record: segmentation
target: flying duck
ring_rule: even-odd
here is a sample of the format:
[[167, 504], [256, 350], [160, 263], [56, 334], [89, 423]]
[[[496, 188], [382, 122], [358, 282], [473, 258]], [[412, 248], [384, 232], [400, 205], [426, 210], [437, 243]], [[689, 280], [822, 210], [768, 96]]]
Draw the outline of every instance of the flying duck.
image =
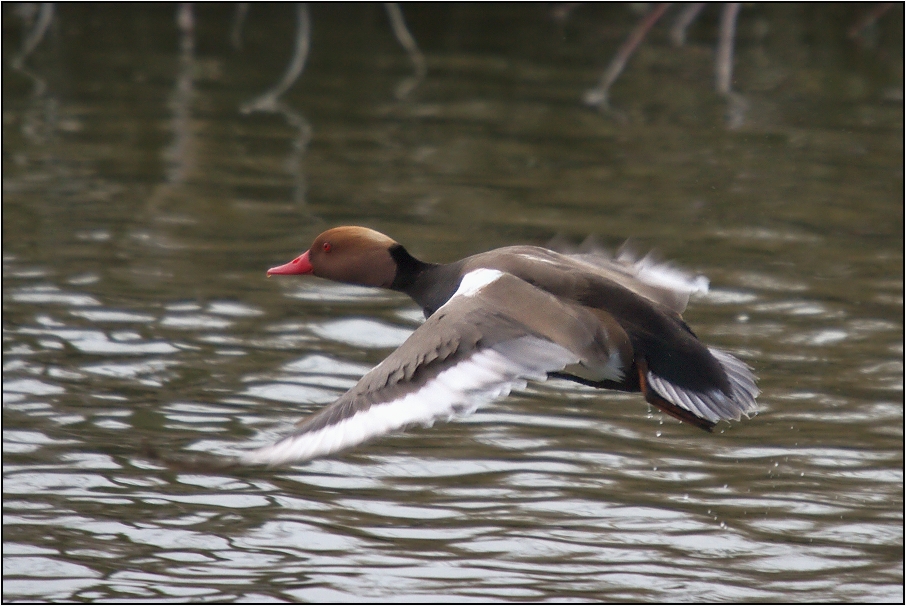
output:
[[343, 226], [321, 233], [306, 252], [286, 264], [268, 270], [267, 275], [311, 275], [339, 282], [390, 289], [409, 295], [423, 310], [427, 320], [400, 346], [336, 401], [299, 422], [292, 433], [274, 444], [245, 453], [239, 460], [249, 464], [279, 465], [326, 456], [411, 424], [431, 425], [435, 420], [473, 412], [479, 405], [524, 387], [527, 381], [557, 377], [600, 388], [642, 393], [646, 401], [680, 420], [710, 432], [717, 422], [755, 413], [758, 390], [751, 369], [736, 357], [702, 343], [681, 317], [691, 293], [707, 290], [707, 280], [701, 276], [694, 278], [646, 258], [610, 257], [600, 253], [564, 254], [536, 246], [510, 246], [474, 255], [447, 265], [420, 261], [390, 237], [365, 227]]

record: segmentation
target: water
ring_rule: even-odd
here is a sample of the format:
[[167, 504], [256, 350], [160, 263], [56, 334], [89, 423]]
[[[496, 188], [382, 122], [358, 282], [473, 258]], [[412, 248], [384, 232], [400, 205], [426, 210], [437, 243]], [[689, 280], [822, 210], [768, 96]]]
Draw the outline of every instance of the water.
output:
[[[749, 104], [744, 127], [731, 131], [722, 124], [724, 105], [709, 89], [714, 15], [704, 15], [685, 50], [673, 50], [656, 29], [611, 92], [624, 121], [583, 108], [579, 102], [636, 18], [622, 8], [581, 7], [560, 27], [539, 6], [517, 12], [501, 7], [403, 8], [428, 60], [428, 77], [402, 102], [393, 93], [412, 70], [378, 7], [311, 8], [312, 45], [307, 69], [285, 100], [292, 112], [240, 114], [238, 108], [278, 81], [291, 52], [295, 18], [292, 7], [251, 7], [241, 51], [229, 47], [232, 8], [196, 6], [194, 34], [178, 34], [173, 8], [60, 6], [46, 38], [21, 70], [3, 70], [3, 292], [4, 600], [334, 601], [361, 600], [899, 601], [903, 599], [903, 271], [902, 59], [894, 19], [878, 24], [875, 45], [859, 50], [842, 33], [854, 17], [834, 8], [746, 7], [741, 14], [736, 85]], [[703, 340], [748, 360], [761, 379], [760, 415], [707, 435], [649, 409], [638, 394], [605, 393], [562, 382], [534, 385], [463, 420], [388, 436], [336, 457], [284, 469], [202, 473], [167, 469], [146, 457], [146, 443], [165, 453], [219, 452], [269, 442], [303, 415], [332, 401], [419, 325], [419, 311], [403, 296], [309, 280], [264, 278], [265, 269], [295, 257], [320, 230], [348, 222], [384, 230], [425, 260], [450, 260], [501, 245], [594, 235], [615, 248], [627, 237], [711, 278], [712, 292], [692, 303], [685, 317]], [[21, 21], [4, 5], [4, 58], [16, 54]]]

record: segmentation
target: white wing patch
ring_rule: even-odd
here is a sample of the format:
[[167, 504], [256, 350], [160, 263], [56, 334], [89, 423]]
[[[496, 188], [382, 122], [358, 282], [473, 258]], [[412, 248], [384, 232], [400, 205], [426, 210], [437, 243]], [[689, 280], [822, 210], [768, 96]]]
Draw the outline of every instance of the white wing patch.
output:
[[471, 271], [463, 277], [457, 290], [450, 300], [458, 296], [466, 296], [468, 297], [476, 295], [481, 289], [497, 280], [504, 275], [503, 272], [492, 269], [483, 268]]
[[[317, 430], [289, 436], [272, 445], [245, 454], [240, 459], [247, 464], [277, 465], [307, 460], [336, 452], [412, 424], [429, 426], [439, 419], [449, 419], [458, 414], [469, 414], [485, 402], [508, 395], [511, 390], [524, 388], [527, 380], [546, 380], [548, 372], [558, 371], [579, 361], [576, 355], [564, 348], [549, 341], [532, 336], [526, 336], [497, 344], [490, 348], [476, 351], [469, 357], [446, 369], [417, 389], [397, 399], [375, 404], [335, 423]], [[469, 274], [462, 281], [474, 274], [494, 270], [478, 270]], [[488, 279], [487, 273], [477, 277]]]

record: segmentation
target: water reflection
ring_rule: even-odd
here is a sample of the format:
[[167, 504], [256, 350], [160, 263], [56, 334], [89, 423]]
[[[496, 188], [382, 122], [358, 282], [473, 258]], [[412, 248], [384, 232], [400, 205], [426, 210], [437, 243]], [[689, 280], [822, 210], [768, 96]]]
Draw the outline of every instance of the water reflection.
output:
[[[276, 80], [298, 29], [296, 8], [262, 7], [249, 14], [242, 54], [226, 52], [233, 9], [193, 7], [192, 22], [177, 28], [173, 9], [132, 9], [57, 5], [50, 36], [25, 62], [48, 86], [36, 99], [31, 78], [4, 71], [3, 327], [4, 600], [400, 600], [827, 601], [902, 600], [903, 529], [902, 108], [886, 100], [888, 64], [818, 38], [819, 54], [784, 28], [809, 26], [783, 16], [799, 7], [745, 9], [777, 33], [739, 51], [740, 85], [758, 80], [746, 129], [729, 135], [702, 88], [687, 84], [712, 68], [693, 28], [688, 54], [662, 48], [655, 38], [619, 82], [630, 123], [622, 128], [575, 103], [594, 78], [601, 41], [597, 6], [563, 26], [559, 42], [540, 32], [531, 8], [518, 15], [490, 6], [480, 20], [466, 8], [406, 8], [406, 22], [432, 68], [402, 104], [392, 100], [401, 75], [410, 71], [379, 6], [356, 23], [327, 7], [311, 6], [314, 45], [302, 82], [280, 98], [314, 124], [311, 142], [297, 147], [300, 131], [282, 117], [239, 116], [237, 107]], [[764, 392], [758, 416], [706, 436], [653, 412], [634, 394], [605, 394], [557, 380], [528, 388], [457, 422], [410, 429], [334, 458], [286, 469], [191, 472], [169, 469], [145, 456], [145, 441], [164, 452], [230, 453], [270, 442], [299, 418], [336, 398], [410, 333], [422, 317], [410, 302], [395, 295], [314, 281], [268, 281], [263, 270], [298, 253], [322, 226], [365, 222], [406, 242], [419, 257], [441, 261], [506, 244], [599, 234], [612, 246], [631, 236], [711, 278], [712, 292], [691, 304], [686, 317], [703, 339], [732, 351], [756, 366]], [[654, 91], [645, 73], [653, 64], [660, 78]], [[614, 11], [611, 27], [635, 21]], [[606, 38], [615, 46], [626, 32], [613, 30]]]

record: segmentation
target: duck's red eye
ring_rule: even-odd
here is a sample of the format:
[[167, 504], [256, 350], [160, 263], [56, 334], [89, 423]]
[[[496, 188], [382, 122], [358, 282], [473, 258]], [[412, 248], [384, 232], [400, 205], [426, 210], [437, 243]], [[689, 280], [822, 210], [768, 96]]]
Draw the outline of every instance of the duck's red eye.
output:
[[322, 248], [325, 253], [329, 253], [332, 249], [332, 246], [330, 242], [325, 242], [322, 244]]

